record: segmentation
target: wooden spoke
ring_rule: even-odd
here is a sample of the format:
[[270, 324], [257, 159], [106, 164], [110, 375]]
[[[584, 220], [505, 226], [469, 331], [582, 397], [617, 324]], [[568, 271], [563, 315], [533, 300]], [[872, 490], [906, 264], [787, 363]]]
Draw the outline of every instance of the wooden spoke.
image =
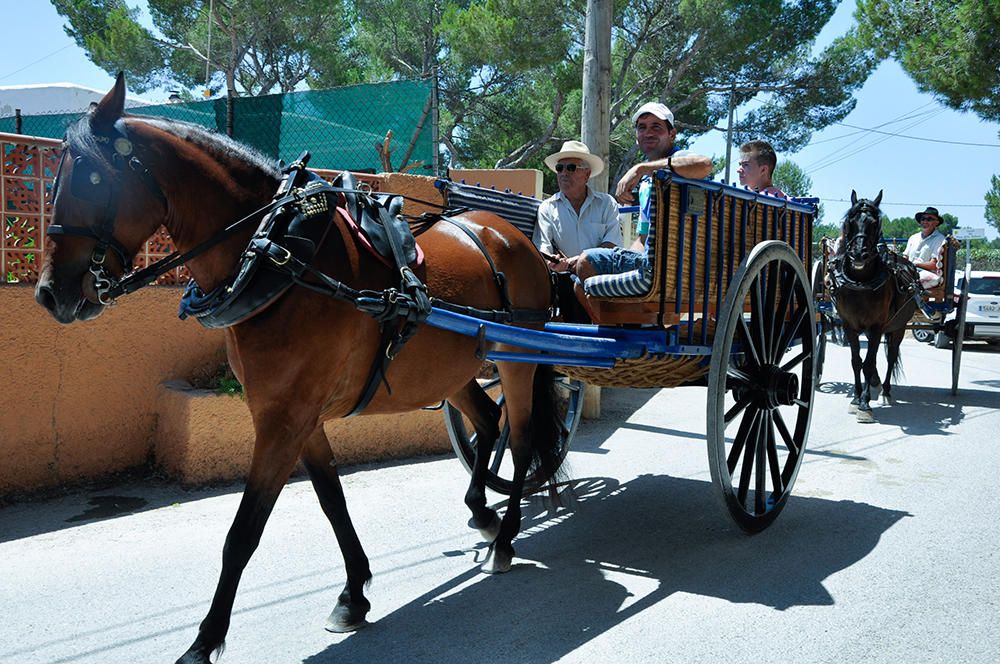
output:
[[755, 366], [759, 368], [763, 365], [762, 360], [752, 340], [751, 332], [744, 317], [740, 316], [738, 320], [737, 333], [741, 336], [742, 344], [749, 352]]
[[755, 514], [764, 514], [766, 506], [766, 474], [765, 470], [766, 458], [766, 449], [769, 414], [765, 411], [762, 415], [757, 437], [754, 456], [755, 462], [754, 477], [755, 481], [754, 498], [754, 510]]
[[790, 434], [784, 420], [780, 410], [775, 410], [773, 414], [775, 423], [786, 447], [792, 457], [797, 457], [800, 451], [799, 447]]
[[739, 482], [737, 497], [740, 504], [745, 507], [753, 466], [753, 462], [756, 455], [756, 451], [759, 428], [758, 423], [760, 416], [760, 411], [756, 411], [746, 439], [747, 443], [753, 442], [752, 446], [748, 444], [744, 444], [743, 449], [743, 460]]
[[724, 419], [727, 425], [742, 411], [752, 402], [751, 396], [747, 396], [737, 402], [730, 410], [726, 412]]
[[734, 472], [737, 463], [749, 439], [751, 431], [759, 415], [759, 410], [755, 409], [751, 412], [745, 413], [738, 430], [727, 458], [728, 471], [730, 475]]
[[774, 428], [777, 418], [781, 414], [777, 411], [769, 414], [769, 425], [767, 429], [767, 449], [768, 467], [770, 471], [772, 490], [775, 495], [782, 495], [784, 488], [784, 484], [776, 447], [776, 441], [774, 433]]

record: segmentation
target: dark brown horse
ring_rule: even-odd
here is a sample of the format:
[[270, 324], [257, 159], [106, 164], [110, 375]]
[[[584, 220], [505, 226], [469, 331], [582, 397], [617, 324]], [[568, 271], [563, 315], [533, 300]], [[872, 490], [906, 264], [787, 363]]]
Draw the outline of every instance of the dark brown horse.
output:
[[[875, 421], [869, 401], [878, 398], [881, 391], [885, 403], [892, 403], [891, 380], [898, 377], [901, 364], [899, 349], [908, 323], [916, 308], [912, 292], [914, 274], [904, 258], [888, 253], [881, 241], [881, 214], [879, 208], [882, 192], [873, 200], [861, 199], [852, 191], [850, 208], [843, 221], [840, 246], [831, 263], [830, 271], [832, 296], [847, 340], [851, 348], [855, 385], [850, 410], [856, 412], [858, 421], [870, 423]], [[884, 382], [880, 382], [876, 365], [877, 351], [885, 335], [888, 366]], [[862, 361], [859, 336], [863, 332], [867, 339], [867, 353]]]
[[[283, 176], [277, 165], [224, 137], [185, 123], [123, 115], [125, 82], [120, 75], [115, 87], [68, 133], [54, 197], [53, 232], [35, 299], [61, 323], [93, 319], [103, 310], [100, 281], [119, 279], [144, 241], [164, 223], [181, 253], [206, 241], [231, 223], [267, 206]], [[380, 347], [379, 324], [351, 303], [295, 285], [265, 310], [225, 330], [229, 362], [243, 385], [257, 435], [244, 495], [226, 540], [219, 582], [210, 608], [191, 647], [178, 661], [204, 663], [224, 644], [239, 579], [259, 541], [269, 515], [297, 460], [301, 459], [339, 542], [348, 578], [327, 623], [331, 631], [349, 631], [362, 626], [370, 605], [363, 592], [371, 577], [368, 559], [353, 527], [323, 421], [346, 416], [358, 402]], [[500, 408], [478, 385], [480, 340], [422, 325], [391, 364], [364, 414], [407, 412], [448, 399], [473, 421], [480, 447], [466, 500], [475, 526], [493, 541], [492, 554], [482, 568], [488, 572], [508, 571], [514, 551], [510, 543], [519, 530], [521, 485], [530, 466], [556, 450], [549, 377], [532, 364], [499, 363], [510, 433], [515, 487], [502, 521], [486, 503], [484, 483], [488, 454], [499, 433]], [[482, 251], [457, 226], [438, 222], [418, 238], [426, 259], [416, 272], [435, 298], [485, 309], [502, 307], [494, 273]], [[551, 306], [549, 272], [529, 239], [494, 214], [473, 212], [458, 217], [478, 238], [506, 279], [510, 305], [520, 310], [545, 311]], [[399, 274], [362, 249], [338, 214], [312, 263], [319, 271], [354, 288], [380, 291], [399, 285]], [[207, 293], [233, 274], [257, 222], [187, 262], [190, 274]]]

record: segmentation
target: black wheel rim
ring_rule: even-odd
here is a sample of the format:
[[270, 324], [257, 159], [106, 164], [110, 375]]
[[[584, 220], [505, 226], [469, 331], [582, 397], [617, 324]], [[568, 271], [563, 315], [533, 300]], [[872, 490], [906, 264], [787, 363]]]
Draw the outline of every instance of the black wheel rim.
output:
[[[560, 434], [558, 457], [561, 463], [567, 454], [582, 413], [583, 383], [561, 376], [556, 376], [554, 381], [559, 397], [557, 406]], [[486, 486], [499, 493], [509, 496], [512, 489], [512, 466], [508, 449], [510, 431], [504, 414], [501, 419], [501, 433], [491, 451], [486, 478]], [[471, 472], [474, 460], [477, 435], [459, 411], [446, 401], [444, 409], [445, 422], [453, 449], [467, 471]], [[498, 376], [482, 381], [482, 387], [493, 397], [495, 402], [503, 408], [505, 403]], [[537, 470], [528, 473], [525, 482], [525, 491], [537, 489], [549, 479], [550, 475]]]
[[961, 365], [961, 356], [964, 343], [965, 328], [965, 324], [968, 300], [968, 292], [970, 277], [969, 267], [967, 266], [958, 305], [958, 311], [956, 317], [956, 325], [952, 356], [952, 378], [951, 395], [957, 395], [958, 384]]
[[725, 508], [734, 521], [747, 532], [758, 532], [771, 524], [783, 508], [790, 496], [806, 447], [814, 397], [817, 342], [814, 305], [810, 286], [800, 259], [782, 242], [767, 242], [756, 247], [732, 281], [717, 330], [710, 371], [707, 422], [710, 469]]

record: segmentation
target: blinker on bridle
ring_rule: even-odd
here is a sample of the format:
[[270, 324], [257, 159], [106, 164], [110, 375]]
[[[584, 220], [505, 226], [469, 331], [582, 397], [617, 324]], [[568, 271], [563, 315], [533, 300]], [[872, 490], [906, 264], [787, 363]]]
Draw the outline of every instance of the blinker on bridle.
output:
[[[109, 249], [116, 255], [125, 274], [131, 269], [133, 256], [112, 234], [120, 200], [120, 189], [110, 179], [106, 179], [99, 168], [84, 156], [76, 156], [74, 160], [73, 174], [70, 184], [72, 194], [76, 197], [104, 207], [97, 228], [56, 224], [49, 225], [47, 235], [85, 237], [96, 241], [90, 260], [89, 272], [94, 276], [94, 287], [98, 301], [103, 305], [109, 305], [114, 299], [115, 278], [106, 271], [106, 256]], [[104, 134], [93, 131], [94, 138], [98, 143], [109, 147], [109, 162], [114, 169], [121, 172], [127, 167], [136, 174], [154, 196], [166, 207], [166, 198], [158, 184], [140, 160], [133, 154], [134, 148], [128, 137], [124, 120], [120, 118], [112, 126], [112, 133]], [[64, 148], [55, 177], [55, 183], [52, 193], [53, 203], [57, 193], [62, 168], [69, 150]]]

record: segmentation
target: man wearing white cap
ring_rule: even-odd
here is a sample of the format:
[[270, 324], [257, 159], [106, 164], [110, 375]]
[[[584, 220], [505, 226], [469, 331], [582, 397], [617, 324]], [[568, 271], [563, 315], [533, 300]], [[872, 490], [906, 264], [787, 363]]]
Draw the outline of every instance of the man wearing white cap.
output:
[[636, 270], [648, 270], [646, 239], [649, 231], [652, 184], [652, 174], [658, 170], [668, 169], [683, 177], [694, 179], [704, 178], [711, 174], [712, 162], [709, 157], [678, 149], [674, 145], [677, 133], [673, 114], [667, 106], [659, 102], [648, 102], [640, 107], [632, 116], [638, 146], [647, 160], [630, 168], [617, 184], [615, 196], [621, 203], [629, 205], [634, 203], [632, 190], [638, 183], [640, 215], [637, 238], [630, 250], [589, 250], [582, 255], [576, 266], [575, 272], [582, 281], [597, 274], [614, 274]]
[[580, 253], [587, 248], [620, 246], [622, 241], [617, 202], [608, 194], [593, 191], [588, 182], [590, 178], [601, 173], [604, 167], [603, 160], [590, 152], [588, 146], [579, 141], [566, 141], [560, 151], [547, 157], [543, 162], [557, 174], [559, 192], [542, 202], [538, 211], [538, 220], [533, 239], [536, 245], [549, 259], [550, 268], [556, 271], [573, 271]]

